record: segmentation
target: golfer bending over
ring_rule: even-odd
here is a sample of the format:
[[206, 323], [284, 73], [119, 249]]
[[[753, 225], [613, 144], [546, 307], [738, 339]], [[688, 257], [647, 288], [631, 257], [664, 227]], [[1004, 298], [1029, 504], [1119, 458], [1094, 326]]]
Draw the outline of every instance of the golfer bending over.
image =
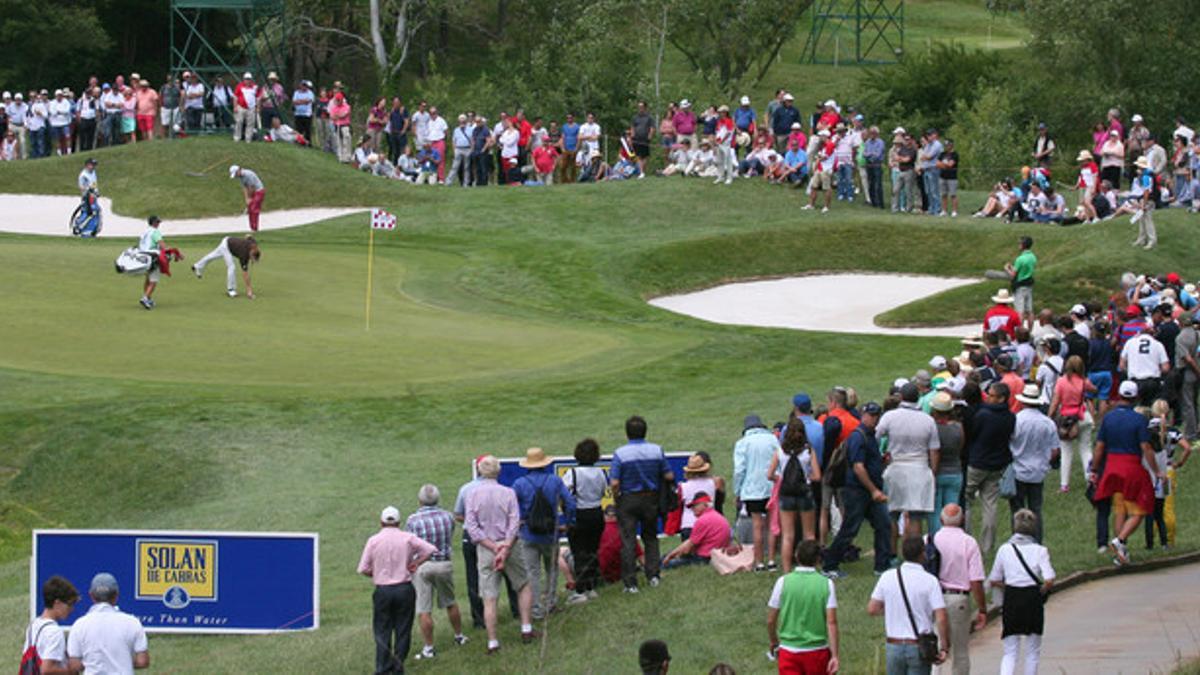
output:
[[251, 235], [243, 238], [227, 237], [223, 238], [217, 247], [191, 267], [197, 278], [201, 278], [206, 265], [218, 258], [223, 258], [226, 266], [227, 276], [227, 293], [230, 298], [237, 297], [237, 285], [235, 263], [235, 258], [240, 265], [246, 290], [246, 296], [250, 299], [254, 299], [249, 268], [251, 261], [257, 262], [261, 256], [261, 252], [255, 239]]
[[258, 175], [251, 170], [232, 164], [229, 169], [230, 178], [239, 178], [243, 189], [246, 202], [246, 211], [248, 215], [250, 228], [253, 232], [259, 229], [259, 219], [265, 194], [264, 185]]

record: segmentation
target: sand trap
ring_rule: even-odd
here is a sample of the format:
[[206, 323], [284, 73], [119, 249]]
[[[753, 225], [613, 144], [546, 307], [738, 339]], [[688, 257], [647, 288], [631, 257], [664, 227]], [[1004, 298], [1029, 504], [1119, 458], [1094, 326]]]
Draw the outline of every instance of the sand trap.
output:
[[[27, 234], [70, 236], [68, 221], [79, 201], [78, 197], [66, 196], [0, 194], [0, 232]], [[249, 232], [248, 221], [245, 215], [193, 219], [164, 219], [163, 232], [170, 235], [195, 235]], [[308, 208], [290, 210], [264, 211], [260, 217], [260, 230], [273, 230], [294, 227], [365, 210], [361, 208]], [[138, 237], [146, 226], [146, 220], [114, 214], [111, 200], [102, 196], [100, 202], [103, 209], [103, 224], [100, 238]]]
[[920, 328], [886, 328], [875, 325], [874, 317], [896, 307], [950, 289], [978, 282], [978, 279], [896, 275], [850, 274], [823, 274], [818, 275], [728, 284], [692, 293], [659, 297], [649, 301], [654, 306], [715, 323], [832, 332], [941, 337], [959, 337], [979, 330], [979, 325]]

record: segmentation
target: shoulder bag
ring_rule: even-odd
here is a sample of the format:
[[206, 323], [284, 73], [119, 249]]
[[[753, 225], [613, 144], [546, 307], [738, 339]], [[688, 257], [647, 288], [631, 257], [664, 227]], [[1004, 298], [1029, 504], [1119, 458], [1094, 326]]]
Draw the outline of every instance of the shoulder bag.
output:
[[936, 663], [940, 650], [938, 636], [932, 632], [921, 633], [918, 629], [906, 591], [900, 566], [896, 570], [900, 590], [913, 632], [916, 636], [919, 655], [924, 663]]
[[1019, 549], [1014, 543], [1009, 543], [1010, 546], [1014, 552], [1018, 560], [1026, 572], [1035, 582], [1039, 590], [1039, 595], [1044, 605], [1046, 598], [1046, 593], [1042, 590], [1044, 587], [1044, 582], [1039, 575], [1035, 574], [1024, 558]]

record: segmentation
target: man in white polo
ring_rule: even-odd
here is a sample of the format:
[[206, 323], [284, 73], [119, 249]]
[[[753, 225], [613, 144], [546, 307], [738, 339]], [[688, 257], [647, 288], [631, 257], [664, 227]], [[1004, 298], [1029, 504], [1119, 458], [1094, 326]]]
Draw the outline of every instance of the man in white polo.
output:
[[116, 606], [120, 589], [114, 576], [106, 572], [95, 574], [91, 582], [89, 594], [93, 602], [86, 615], [75, 622], [69, 633], [67, 648], [70, 670], [78, 672], [131, 675], [135, 669], [149, 668], [150, 662], [146, 633], [140, 621], [135, 617], [120, 611]]
[[1140, 405], [1150, 406], [1158, 396], [1162, 387], [1162, 378], [1169, 372], [1170, 364], [1165, 347], [1150, 334], [1151, 326], [1145, 325], [1141, 333], [1127, 341], [1121, 351], [1119, 369], [1127, 374], [1127, 378], [1137, 383]]
[[[888, 570], [880, 577], [871, 595], [867, 608], [868, 615], [876, 616], [883, 615], [885, 620], [887, 673], [930, 673], [932, 664], [945, 662], [949, 643], [949, 627], [944, 598], [938, 578], [928, 573], [922, 565], [925, 545], [922, 536], [910, 536], [903, 541], [902, 550], [904, 561], [900, 567]], [[934, 663], [926, 662], [920, 656], [917, 635], [936, 632], [939, 639], [939, 650]]]

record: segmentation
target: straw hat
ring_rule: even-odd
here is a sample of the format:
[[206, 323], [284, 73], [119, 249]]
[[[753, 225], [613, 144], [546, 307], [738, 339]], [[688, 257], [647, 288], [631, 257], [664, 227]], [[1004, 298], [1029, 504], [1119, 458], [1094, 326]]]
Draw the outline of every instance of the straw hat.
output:
[[931, 400], [930, 405], [933, 410], [941, 412], [947, 412], [953, 409], [953, 401], [950, 394], [944, 391], [939, 391]]
[[1142, 169], [1150, 169], [1150, 162], [1147, 156], [1143, 155], [1138, 157], [1135, 163], [1136, 167]]
[[684, 469], [684, 473], [689, 474], [700, 474], [709, 471], [711, 467], [710, 463], [706, 462], [700, 455], [696, 454], [689, 457], [688, 461]]
[[1008, 289], [1000, 289], [996, 295], [991, 297], [991, 301], [1002, 304], [1011, 304], [1015, 301]]
[[1031, 405], [1041, 405], [1040, 388], [1036, 383], [1030, 383], [1025, 385], [1023, 391], [1014, 398], [1019, 401]]
[[543, 450], [537, 447], [527, 449], [525, 458], [519, 462], [519, 466], [529, 469], [533, 469], [545, 467], [551, 463], [552, 459], [546, 456]]
[[1092, 153], [1085, 149], [1080, 151], [1076, 161], [1080, 162], [1091, 161], [1093, 157]]

